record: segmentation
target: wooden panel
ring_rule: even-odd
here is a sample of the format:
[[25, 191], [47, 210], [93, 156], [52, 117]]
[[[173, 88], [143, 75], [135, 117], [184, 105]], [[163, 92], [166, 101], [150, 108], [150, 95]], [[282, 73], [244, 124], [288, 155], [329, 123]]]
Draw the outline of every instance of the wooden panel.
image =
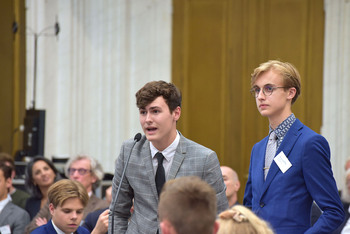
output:
[[[179, 56], [184, 57], [180, 60], [186, 61], [182, 66], [181, 71], [176, 71], [181, 76], [187, 77], [183, 81], [173, 82], [180, 86], [183, 94], [183, 99], [182, 116], [179, 122], [179, 127], [184, 135], [213, 149], [220, 153], [220, 141], [223, 141], [224, 113], [224, 102], [226, 101], [224, 89], [226, 76], [223, 67], [225, 59], [226, 19], [227, 2], [223, 1], [217, 2], [209, 0], [203, 0], [199, 1], [175, 1], [174, 4], [178, 4], [182, 6], [185, 11], [181, 14], [184, 17], [177, 23], [183, 35], [181, 48], [177, 48], [174, 52], [175, 56]], [[205, 132], [207, 134], [199, 134]]]
[[[14, 64], [13, 71], [14, 69], [13, 78], [13, 129], [17, 128], [24, 123], [24, 120], [26, 108], [26, 35], [25, 4], [25, 0], [14, 0], [14, 14], [15, 20], [18, 24], [18, 30], [14, 36]], [[17, 151], [22, 149], [23, 133], [19, 131], [16, 131], [13, 137], [12, 152], [14, 155]]]
[[0, 108], [1, 112], [0, 119], [0, 151], [11, 153], [12, 149], [12, 137], [13, 111], [13, 90], [12, 86], [13, 74], [13, 35], [11, 29], [13, 20], [13, 1], [0, 1], [0, 30], [1, 34], [0, 41], [0, 68], [1, 72], [0, 87]]
[[306, 124], [316, 131], [320, 130], [322, 118], [322, 91], [323, 31], [324, 23], [323, 0], [173, 0], [173, 68], [172, 77], [173, 81], [183, 91], [183, 112], [178, 126], [184, 135], [216, 151], [221, 164], [230, 166], [237, 171], [242, 185], [239, 196], [242, 201], [250, 160], [250, 152], [253, 145], [268, 133], [268, 122], [266, 118], [261, 117], [257, 110], [254, 99], [249, 95], [250, 83], [250, 75], [255, 67], [261, 63], [271, 59], [278, 59], [293, 63], [301, 73], [302, 79], [302, 95], [293, 107], [293, 112]]
[[[0, 118], [0, 151], [4, 151], [12, 154], [17, 150], [21, 148], [22, 136], [19, 132], [15, 130], [23, 121], [25, 110], [25, 7], [24, 0], [17, 0], [11, 1], [7, 0], [5, 1], [0, 1], [0, 30], [1, 34], [0, 41], [0, 68], [1, 72], [0, 87], [0, 109], [1, 113]], [[13, 33], [12, 28], [13, 22], [17, 22], [18, 26], [18, 31]]]

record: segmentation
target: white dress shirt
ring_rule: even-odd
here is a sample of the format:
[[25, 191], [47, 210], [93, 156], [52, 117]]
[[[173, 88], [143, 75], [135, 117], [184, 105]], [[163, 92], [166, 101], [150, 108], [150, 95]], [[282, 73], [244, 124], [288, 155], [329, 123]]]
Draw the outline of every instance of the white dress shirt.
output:
[[12, 200], [10, 196], [11, 195], [7, 195], [7, 198], [1, 201], [0, 202], [0, 213], [1, 213], [3, 209], [7, 204], [9, 202]]
[[176, 149], [178, 145], [180, 140], [180, 136], [178, 131], [175, 139], [167, 148], [162, 151], [160, 151], [154, 147], [152, 143], [150, 141], [150, 146], [152, 158], [152, 162], [154, 169], [154, 174], [156, 174], [156, 171], [158, 166], [158, 162], [156, 157], [155, 156], [156, 153], [158, 152], [162, 153], [164, 157], [163, 164], [163, 165], [165, 172], [166, 178], [167, 176], [169, 171], [176, 151]]

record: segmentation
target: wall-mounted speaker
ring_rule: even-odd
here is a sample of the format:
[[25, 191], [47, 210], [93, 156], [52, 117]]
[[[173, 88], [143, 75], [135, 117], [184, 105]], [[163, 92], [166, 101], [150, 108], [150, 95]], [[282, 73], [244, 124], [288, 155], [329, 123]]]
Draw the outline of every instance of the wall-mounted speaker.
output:
[[36, 155], [44, 156], [44, 146], [45, 124], [45, 110], [28, 109], [30, 110], [26, 110], [26, 115], [24, 119], [24, 125], [25, 127], [23, 137], [23, 149], [26, 155], [29, 156], [38, 156]]

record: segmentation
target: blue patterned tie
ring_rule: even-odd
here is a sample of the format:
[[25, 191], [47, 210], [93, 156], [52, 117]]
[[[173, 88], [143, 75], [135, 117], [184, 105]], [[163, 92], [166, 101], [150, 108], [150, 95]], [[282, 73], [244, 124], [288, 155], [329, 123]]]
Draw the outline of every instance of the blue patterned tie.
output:
[[266, 177], [268, 173], [269, 169], [274, 157], [275, 157], [277, 144], [277, 137], [274, 131], [273, 130], [270, 134], [268, 143], [266, 148], [265, 159], [264, 176], [265, 181], [266, 179]]

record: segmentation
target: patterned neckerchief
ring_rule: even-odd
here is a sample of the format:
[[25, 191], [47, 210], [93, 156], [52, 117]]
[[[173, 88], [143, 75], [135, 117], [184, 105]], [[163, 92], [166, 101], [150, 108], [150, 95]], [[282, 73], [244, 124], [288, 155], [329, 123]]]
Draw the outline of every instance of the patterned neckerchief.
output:
[[277, 149], [278, 149], [283, 140], [283, 139], [296, 119], [295, 115], [292, 113], [289, 117], [284, 120], [274, 131], [271, 127], [270, 125], [269, 130], [269, 135], [273, 130], [278, 138], [277, 141]]

